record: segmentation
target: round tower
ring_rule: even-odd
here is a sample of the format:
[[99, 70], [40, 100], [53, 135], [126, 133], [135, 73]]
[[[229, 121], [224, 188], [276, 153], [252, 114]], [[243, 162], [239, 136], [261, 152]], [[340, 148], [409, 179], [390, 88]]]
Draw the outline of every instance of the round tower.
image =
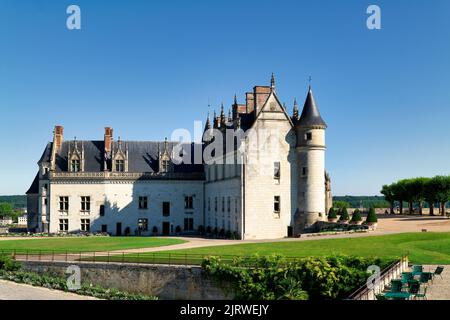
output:
[[317, 222], [325, 219], [326, 215], [325, 192], [325, 152], [326, 148], [325, 139], [325, 134], [327, 126], [321, 117], [313, 96], [310, 85], [300, 119], [296, 123], [297, 145], [298, 186], [298, 211], [295, 219], [294, 232], [297, 234], [312, 226]]

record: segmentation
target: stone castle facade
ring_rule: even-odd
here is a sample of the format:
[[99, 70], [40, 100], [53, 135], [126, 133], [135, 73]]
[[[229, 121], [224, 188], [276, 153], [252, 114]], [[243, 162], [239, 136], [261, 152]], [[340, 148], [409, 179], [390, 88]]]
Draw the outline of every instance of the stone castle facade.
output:
[[115, 235], [159, 235], [194, 234], [201, 230], [225, 234], [233, 234], [242, 239], [274, 239], [298, 235], [326, 218], [328, 210], [331, 206], [331, 188], [329, 175], [325, 171], [325, 135], [327, 126], [321, 117], [310, 87], [301, 114], [296, 101], [291, 117], [276, 95], [274, 76], [269, 86], [256, 86], [246, 96], [246, 104], [239, 104], [236, 98], [227, 117], [222, 106], [219, 116], [215, 112], [212, 122], [208, 114], [201, 143], [130, 141], [115, 140], [112, 128], [106, 127], [103, 140], [80, 141], [63, 139], [63, 126], [55, 126], [53, 141], [48, 143], [38, 164], [39, 170], [28, 192], [28, 228], [40, 232], [105, 232]]

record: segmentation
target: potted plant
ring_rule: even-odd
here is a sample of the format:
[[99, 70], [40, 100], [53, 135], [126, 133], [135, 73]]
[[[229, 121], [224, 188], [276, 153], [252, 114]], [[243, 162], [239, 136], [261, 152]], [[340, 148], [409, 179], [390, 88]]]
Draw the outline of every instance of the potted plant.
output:
[[360, 211], [359, 209], [355, 209], [355, 211], [353, 213], [351, 221], [351, 224], [357, 225], [361, 225], [363, 221], [361, 215]]
[[374, 228], [374, 230], [377, 226], [377, 224], [378, 220], [376, 215], [375, 210], [373, 207], [371, 207], [367, 216], [366, 221], [367, 225]]
[[343, 207], [341, 210], [340, 219], [339, 217], [339, 222], [343, 224], [348, 224], [348, 223], [350, 219], [348, 212], [346, 207]]
[[329, 211], [328, 217], [328, 221], [334, 223], [336, 223], [338, 220], [336, 209], [333, 207], [331, 207]]

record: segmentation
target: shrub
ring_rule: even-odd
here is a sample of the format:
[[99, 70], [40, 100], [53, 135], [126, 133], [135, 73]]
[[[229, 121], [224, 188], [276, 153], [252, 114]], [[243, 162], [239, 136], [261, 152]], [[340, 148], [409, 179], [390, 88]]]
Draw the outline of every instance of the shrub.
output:
[[153, 233], [158, 233], [158, 229], [157, 226], [154, 226], [152, 230]]
[[229, 230], [228, 229], [225, 233], [225, 237], [228, 239], [231, 239], [232, 235], [231, 231]]
[[350, 218], [346, 207], [345, 207], [341, 209], [340, 219], [338, 220], [343, 221], [348, 221]]
[[14, 260], [8, 255], [0, 255], [0, 270], [9, 271], [15, 271], [20, 269], [21, 267], [20, 263]]
[[180, 226], [176, 226], [175, 231], [177, 233], [181, 233], [181, 227]]
[[344, 299], [357, 288], [365, 283], [368, 276], [366, 272], [368, 266], [375, 265], [386, 266], [378, 259], [340, 256], [320, 258], [287, 259], [281, 256], [272, 256], [260, 257], [256, 256], [246, 258], [242, 257], [235, 258], [231, 263], [216, 257], [209, 257], [203, 261], [202, 267], [205, 272], [214, 279], [231, 285], [234, 290], [237, 299], [252, 300], [273, 300], [284, 299], [301, 300], [312, 299], [316, 300], [333, 299]]
[[204, 229], [203, 225], [201, 225], [198, 227], [198, 231], [200, 234], [204, 234]]
[[219, 237], [223, 237], [221, 238], [225, 237], [225, 231], [222, 227], [219, 232]]
[[216, 236], [217, 236], [219, 232], [217, 227], [216, 226], [213, 230], [213, 234]]
[[362, 221], [362, 219], [361, 214], [359, 209], [355, 209], [355, 211], [353, 213], [351, 221], [354, 222], [358, 222]]
[[374, 223], [378, 222], [377, 216], [376, 215], [375, 210], [372, 206], [369, 210], [369, 212], [366, 219], [366, 222], [370, 223]]
[[333, 219], [337, 218], [337, 213], [335, 208], [333, 207], [331, 207], [329, 211], [328, 218]]
[[211, 226], [208, 226], [206, 229], [206, 233], [209, 234], [213, 233], [212, 232], [212, 230]]

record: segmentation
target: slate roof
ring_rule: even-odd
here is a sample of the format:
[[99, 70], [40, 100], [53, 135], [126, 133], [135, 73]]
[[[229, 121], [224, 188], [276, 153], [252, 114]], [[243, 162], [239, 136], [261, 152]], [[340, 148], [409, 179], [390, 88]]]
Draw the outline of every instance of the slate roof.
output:
[[26, 193], [27, 195], [30, 194], [38, 194], [39, 192], [39, 173], [37, 173], [30, 187]]
[[[149, 173], [158, 172], [159, 165], [158, 158], [159, 149], [162, 153], [164, 149], [164, 142], [148, 141], [122, 141], [122, 150], [125, 154], [126, 146], [128, 146], [128, 172], [139, 173]], [[81, 152], [81, 144], [84, 148], [85, 172], [100, 172], [104, 170], [104, 141], [77, 141], [78, 148]], [[72, 151], [74, 148], [74, 141], [64, 141], [59, 152], [56, 157], [56, 172], [68, 172], [68, 158], [69, 144]], [[182, 173], [203, 172], [203, 164], [180, 164], [174, 166], [174, 173]], [[191, 154], [191, 163], [193, 163], [194, 155], [194, 144], [184, 144], [182, 149]], [[167, 142], [167, 148], [170, 155], [175, 145], [177, 145], [177, 142]], [[113, 141], [113, 149], [116, 154], [119, 147], [119, 141]], [[201, 145], [196, 145], [201, 149]]]
[[326, 127], [327, 126], [325, 122], [321, 117], [320, 113], [315, 102], [314, 96], [313, 96], [311, 88], [309, 88], [308, 94], [304, 105], [302, 113], [299, 120], [298, 119], [297, 125], [306, 127], [315, 126], [322, 126]]

